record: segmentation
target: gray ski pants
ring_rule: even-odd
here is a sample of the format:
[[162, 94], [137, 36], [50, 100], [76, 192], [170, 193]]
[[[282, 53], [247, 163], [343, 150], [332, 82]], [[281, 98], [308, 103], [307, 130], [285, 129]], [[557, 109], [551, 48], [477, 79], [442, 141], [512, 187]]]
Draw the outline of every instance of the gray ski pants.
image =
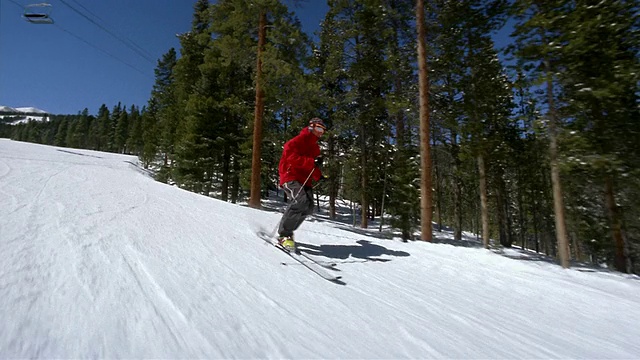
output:
[[284, 184], [283, 188], [286, 191], [291, 203], [290, 205], [283, 215], [278, 230], [279, 236], [293, 236], [294, 231], [300, 226], [307, 216], [312, 214], [314, 209], [313, 198], [313, 192], [311, 187], [302, 187], [301, 183], [297, 181], [292, 181]]

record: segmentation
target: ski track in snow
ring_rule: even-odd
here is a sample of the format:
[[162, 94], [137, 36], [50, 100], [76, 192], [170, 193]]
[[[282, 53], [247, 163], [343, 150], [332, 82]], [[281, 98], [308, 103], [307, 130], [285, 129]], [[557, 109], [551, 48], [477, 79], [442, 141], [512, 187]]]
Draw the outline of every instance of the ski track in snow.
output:
[[131, 156], [43, 146], [0, 139], [0, 259], [0, 320], [0, 358], [462, 358], [579, 358], [640, 359], [640, 282], [637, 277], [612, 273], [566, 270], [545, 262], [514, 260], [482, 249], [416, 242], [404, 243], [366, 236], [322, 219], [305, 223], [296, 236], [313, 247], [310, 257], [337, 263], [346, 286], [339, 286], [323, 280], [255, 236], [257, 228], [272, 228], [281, 215], [217, 201], [153, 181]]

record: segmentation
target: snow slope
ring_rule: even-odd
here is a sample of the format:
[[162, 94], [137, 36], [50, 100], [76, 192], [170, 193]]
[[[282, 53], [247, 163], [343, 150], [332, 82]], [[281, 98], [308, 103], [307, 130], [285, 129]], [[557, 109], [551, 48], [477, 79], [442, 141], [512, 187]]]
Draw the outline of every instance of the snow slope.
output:
[[386, 240], [337, 223], [320, 220], [305, 222], [297, 234], [299, 241], [308, 242], [319, 260], [337, 262], [346, 286], [326, 282], [253, 235], [258, 228], [272, 229], [281, 216], [277, 212], [260, 211], [204, 197], [153, 181], [135, 166], [135, 157], [22, 143], [0, 139], [0, 320], [0, 358], [492, 358], [572, 358], [607, 359], [640, 358], [640, 280], [614, 273], [565, 270], [546, 262], [517, 260], [475, 247]]

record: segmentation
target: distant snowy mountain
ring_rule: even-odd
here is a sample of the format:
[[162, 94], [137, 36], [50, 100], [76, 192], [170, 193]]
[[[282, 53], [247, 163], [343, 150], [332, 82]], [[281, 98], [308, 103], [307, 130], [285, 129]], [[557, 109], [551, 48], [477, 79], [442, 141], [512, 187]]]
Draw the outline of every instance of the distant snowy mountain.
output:
[[15, 108], [7, 106], [0, 106], [0, 112], [13, 113], [37, 114], [48, 114], [48, 112], [34, 107], [21, 107]]
[[0, 106], [0, 112], [13, 112], [11, 113], [20, 112], [16, 109], [11, 107], [5, 106]]
[[[0, 120], [7, 118], [6, 123], [13, 125], [22, 123], [26, 123], [30, 121], [47, 122], [51, 119], [47, 116], [43, 116], [49, 113], [48, 112], [34, 107], [21, 107], [15, 108], [7, 106], [0, 106]], [[43, 115], [36, 115], [41, 114]]]
[[49, 112], [33, 107], [20, 107], [15, 109], [16, 111], [26, 113], [32, 114], [35, 113], [42, 114], [46, 114]]

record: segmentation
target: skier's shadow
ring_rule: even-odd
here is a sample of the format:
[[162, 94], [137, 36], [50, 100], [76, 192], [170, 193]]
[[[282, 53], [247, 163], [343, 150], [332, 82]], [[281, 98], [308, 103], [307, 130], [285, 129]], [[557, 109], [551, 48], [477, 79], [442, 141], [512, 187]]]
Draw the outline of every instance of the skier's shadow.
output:
[[355, 242], [359, 245], [316, 245], [297, 242], [298, 250], [313, 256], [321, 256], [334, 259], [346, 260], [350, 258], [360, 259], [365, 261], [386, 262], [391, 261], [391, 259], [377, 258], [384, 255], [390, 256], [405, 257], [410, 256], [408, 252], [391, 250], [379, 245], [370, 242], [366, 240], [359, 240]]

